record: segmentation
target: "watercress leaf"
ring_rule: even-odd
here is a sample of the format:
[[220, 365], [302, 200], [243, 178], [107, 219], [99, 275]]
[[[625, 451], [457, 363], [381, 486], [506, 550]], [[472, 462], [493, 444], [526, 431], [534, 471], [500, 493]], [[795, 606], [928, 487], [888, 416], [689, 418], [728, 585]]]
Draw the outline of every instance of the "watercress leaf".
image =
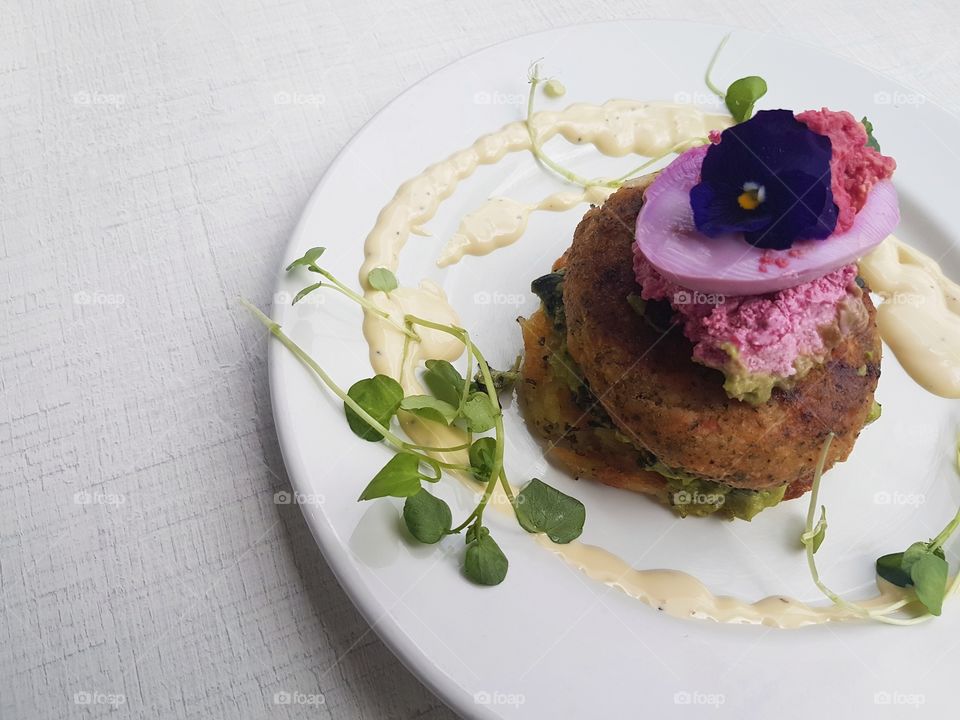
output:
[[937, 616], [941, 614], [948, 576], [948, 565], [946, 560], [931, 552], [927, 552], [919, 557], [910, 567], [910, 577], [915, 587], [917, 597], [930, 613]]
[[477, 480], [483, 483], [488, 482], [493, 468], [495, 454], [496, 442], [494, 438], [490, 437], [483, 437], [473, 442], [469, 448], [468, 455], [472, 473]]
[[535, 478], [517, 495], [516, 514], [520, 525], [530, 533], [545, 533], [553, 542], [563, 544], [568, 543], [581, 535], [585, 519], [585, 507], [580, 501]]
[[431, 421], [448, 425], [456, 418], [458, 413], [457, 408], [443, 401], [427, 395], [416, 395], [403, 398], [400, 404], [401, 409]]
[[[379, 374], [371, 378], [361, 380], [350, 387], [347, 394], [353, 400], [385, 428], [396, 413], [404, 396], [403, 390], [399, 383], [391, 377]], [[362, 439], [374, 442], [382, 440], [383, 436], [344, 403], [345, 415], [351, 430]]]
[[367, 486], [358, 499], [362, 501], [382, 497], [408, 497], [420, 492], [421, 487], [420, 483], [421, 477], [419, 470], [420, 458], [412, 453], [402, 452], [390, 459], [382, 469], [378, 472]]
[[308, 267], [315, 264], [317, 259], [324, 253], [325, 249], [324, 247], [313, 247], [306, 251], [303, 256], [291, 262], [286, 268], [288, 272], [294, 268], [301, 266]]
[[767, 93], [767, 85], [763, 78], [756, 76], [748, 76], [734, 81], [729, 87], [725, 96], [725, 102], [735, 121], [739, 123], [749, 119], [753, 114], [754, 106], [757, 100]]
[[485, 432], [494, 427], [499, 410], [495, 408], [489, 396], [483, 393], [474, 393], [469, 396], [462, 409], [462, 414], [466, 421], [467, 428], [472, 432]]
[[941, 559], [946, 559], [942, 548], [931, 551], [927, 543], [918, 542], [913, 544], [905, 552], [888, 554], [877, 559], [876, 564], [876, 570], [878, 575], [888, 581], [900, 587], [907, 587], [913, 584], [911, 576], [911, 570], [918, 560], [929, 553]]
[[474, 533], [474, 540], [468, 544], [465, 557], [464, 570], [467, 577], [474, 582], [482, 585], [491, 586], [497, 585], [502, 582], [508, 571], [508, 560], [492, 537], [487, 533]]
[[866, 131], [867, 137], [866, 145], [872, 148], [878, 152], [880, 152], [880, 146], [873, 133], [874, 128], [871, 122], [865, 116], [861, 119], [861, 123]]
[[396, 276], [388, 268], [379, 267], [371, 270], [367, 277], [367, 281], [373, 289], [382, 291], [386, 293], [390, 292], [398, 287], [398, 282]]
[[322, 282], [317, 282], [306, 287], [299, 291], [294, 297], [292, 301], [291, 305], [294, 305], [316, 289], [322, 287]]
[[903, 554], [902, 568], [905, 572], [909, 573], [913, 565], [924, 556], [932, 553], [937, 554], [942, 558], [944, 557], [942, 549], [939, 548], [935, 551], [931, 551], [927, 543], [923, 542], [918, 542], [911, 544]]
[[468, 545], [480, 538], [488, 536], [489, 532], [488, 528], [482, 526], [472, 525], [467, 528], [465, 540]]
[[435, 397], [455, 407], [459, 408], [465, 380], [450, 362], [443, 360], [427, 360], [425, 364], [426, 368], [423, 379], [428, 388]]
[[882, 556], [876, 560], [876, 569], [877, 575], [891, 583], [900, 587], [908, 587], [912, 582], [909, 573], [904, 571], [902, 566], [903, 560], [903, 553], [893, 553]]
[[406, 526], [410, 532], [419, 542], [427, 544], [434, 544], [444, 537], [450, 530], [452, 525], [452, 513], [446, 502], [422, 489], [415, 494], [407, 497], [403, 509], [403, 518]]

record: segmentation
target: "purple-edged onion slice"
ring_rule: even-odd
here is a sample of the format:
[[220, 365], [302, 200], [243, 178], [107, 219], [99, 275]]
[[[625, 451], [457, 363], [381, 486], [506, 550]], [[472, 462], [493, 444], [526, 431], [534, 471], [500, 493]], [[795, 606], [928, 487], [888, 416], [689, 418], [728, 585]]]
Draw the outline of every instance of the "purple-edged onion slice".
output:
[[849, 231], [832, 235], [824, 240], [807, 240], [796, 242], [788, 251], [757, 248], [747, 243], [739, 233], [710, 238], [696, 231], [690, 201], [690, 190], [699, 180], [701, 164], [708, 148], [704, 145], [684, 152], [669, 165], [645, 191], [645, 200], [637, 219], [636, 241], [641, 252], [664, 277], [691, 290], [729, 295], [753, 295], [773, 292], [812, 280], [857, 260], [879, 244], [893, 231], [900, 219], [897, 194], [891, 181], [885, 180], [875, 183]]

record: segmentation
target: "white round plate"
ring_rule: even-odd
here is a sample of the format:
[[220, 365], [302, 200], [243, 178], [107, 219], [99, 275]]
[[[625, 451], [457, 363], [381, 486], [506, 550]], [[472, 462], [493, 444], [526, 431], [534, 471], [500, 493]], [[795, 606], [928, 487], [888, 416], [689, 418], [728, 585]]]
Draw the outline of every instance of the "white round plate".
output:
[[[542, 548], [507, 517], [490, 517], [494, 534], [511, 561], [508, 579], [496, 588], [475, 587], [461, 576], [462, 538], [450, 537], [438, 546], [416, 546], [399, 533], [400, 501], [357, 502], [358, 493], [391, 455], [386, 447], [357, 439], [347, 428], [340, 405], [279, 343], [272, 343], [269, 356], [273, 406], [284, 459], [310, 528], [340, 581], [371, 625], [414, 673], [460, 714], [470, 717], [682, 717], [698, 712], [713, 718], [843, 716], [896, 717], [913, 708], [942, 718], [954, 702], [960, 625], [960, 602], [949, 605], [942, 617], [920, 627], [904, 628], [849, 623], [790, 631], [672, 619], [610, 587], [591, 581]], [[400, 183], [482, 135], [524, 116], [528, 64], [541, 57], [547, 74], [563, 79], [568, 94], [559, 101], [538, 97], [538, 109], [615, 98], [690, 101], [720, 109], [703, 85], [704, 69], [727, 28], [689, 23], [626, 21], [572, 27], [520, 38], [471, 55], [423, 80], [377, 114], [342, 151], [311, 198], [285, 255], [289, 261], [316, 244], [328, 247], [322, 263], [343, 280], [355, 284], [367, 232]], [[951, 468], [952, 444], [960, 419], [960, 404], [932, 396], [910, 381], [888, 351], [878, 392], [884, 416], [864, 431], [850, 459], [826, 475], [821, 496], [829, 511], [829, 533], [817, 559], [828, 585], [856, 597], [872, 592], [874, 558], [938, 533], [960, 502], [960, 482]], [[896, 157], [903, 218], [899, 236], [940, 259], [948, 275], [960, 277], [960, 260], [953, 235], [955, 145], [960, 123], [925, 98], [873, 72], [793, 41], [737, 30], [720, 59], [714, 76], [721, 85], [748, 74], [762, 74], [771, 88], [759, 108], [840, 108], [871, 118], [884, 151]], [[513, 406], [507, 408], [507, 467], [515, 483], [536, 474], [586, 503], [585, 541], [611, 550], [638, 568], [672, 568], [691, 572], [716, 592], [754, 600], [782, 593], [810, 602], [825, 602], [812, 584], [798, 542], [807, 501], [786, 502], [747, 523], [676, 517], [644, 497], [570, 478], [544, 461]], [[510, 364], [522, 345], [515, 319], [538, 305], [528, 286], [568, 245], [584, 207], [565, 213], [536, 213], [525, 238], [511, 247], [440, 270], [434, 260], [461, 218], [493, 194], [534, 201], [562, 188], [525, 154], [515, 154], [467, 180], [427, 226], [432, 237], [411, 237], [397, 272], [403, 285], [428, 277], [443, 287], [467, 328], [497, 367]], [[280, 274], [273, 316], [344, 388], [371, 373], [357, 308], [333, 293], [290, 308], [288, 299], [308, 280]], [[590, 174], [614, 176], [636, 164], [635, 158], [611, 159], [555, 138], [550, 152]], [[474, 495], [454, 479], [436, 489], [461, 517], [473, 507]], [[952, 567], [957, 565], [956, 542], [947, 547]]]

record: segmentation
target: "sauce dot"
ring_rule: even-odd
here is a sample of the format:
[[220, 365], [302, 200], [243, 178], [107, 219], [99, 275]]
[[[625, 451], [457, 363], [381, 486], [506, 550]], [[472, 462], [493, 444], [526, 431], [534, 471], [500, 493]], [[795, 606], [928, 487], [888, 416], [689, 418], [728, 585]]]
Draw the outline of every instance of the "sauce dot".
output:
[[566, 92], [565, 86], [558, 79], [549, 79], [543, 86], [543, 90], [544, 94], [551, 98], [558, 98], [563, 96]]

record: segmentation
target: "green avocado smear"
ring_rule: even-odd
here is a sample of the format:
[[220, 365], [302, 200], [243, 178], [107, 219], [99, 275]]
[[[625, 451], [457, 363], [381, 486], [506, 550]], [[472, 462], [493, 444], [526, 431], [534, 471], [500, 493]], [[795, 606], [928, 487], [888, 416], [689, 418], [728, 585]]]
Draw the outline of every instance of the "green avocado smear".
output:
[[[779, 503], [784, 497], [787, 485], [763, 490], [756, 490], [736, 488], [662, 463], [654, 455], [621, 432], [593, 398], [591, 391], [580, 379], [583, 375], [568, 349], [566, 342], [566, 325], [563, 301], [563, 287], [564, 271], [560, 270], [540, 277], [532, 282], [531, 289], [541, 300], [541, 307], [551, 322], [560, 339], [560, 346], [549, 359], [550, 371], [572, 390], [578, 402], [591, 416], [589, 431], [594, 433], [615, 452], [636, 454], [640, 469], [658, 473], [666, 482], [664, 490], [655, 497], [680, 517], [716, 515], [721, 518], [750, 520], [763, 510]], [[627, 298], [633, 308], [651, 324], [663, 322], [668, 326], [671, 311], [667, 303], [642, 301], [637, 295]]]

